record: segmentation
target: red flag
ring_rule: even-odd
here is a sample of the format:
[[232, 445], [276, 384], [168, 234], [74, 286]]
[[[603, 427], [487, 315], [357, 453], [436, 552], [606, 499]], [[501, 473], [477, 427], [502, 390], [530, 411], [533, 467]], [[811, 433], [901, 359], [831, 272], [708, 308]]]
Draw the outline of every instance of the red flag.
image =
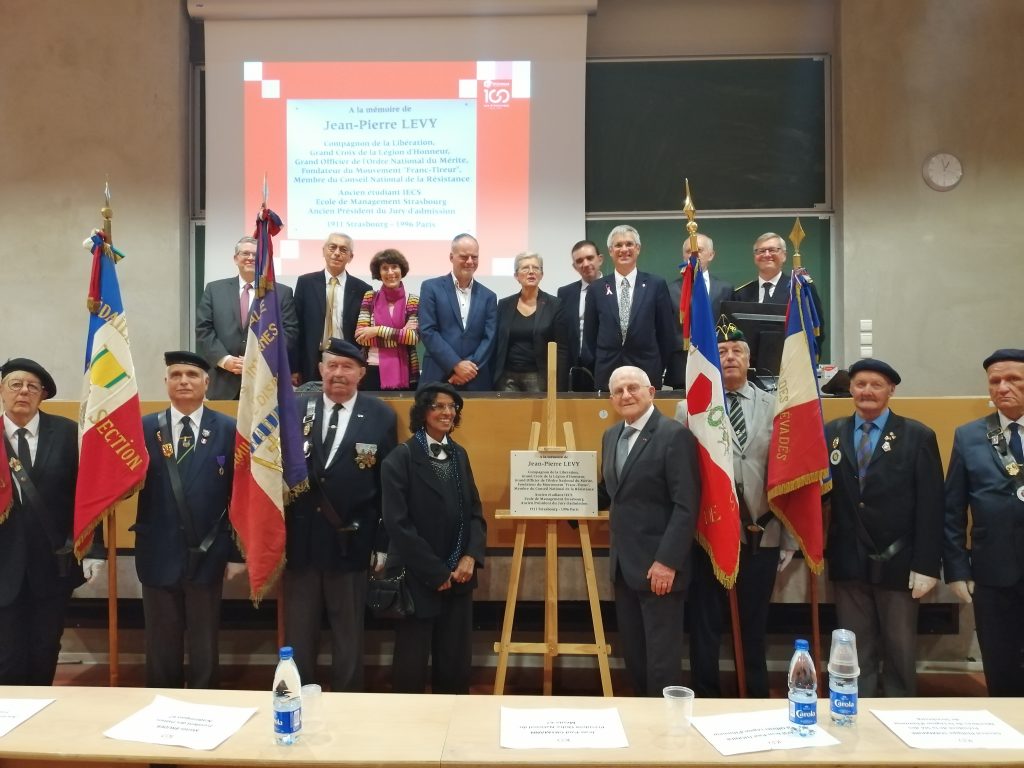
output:
[[6, 448], [6, 440], [2, 439], [5, 428], [3, 416], [0, 414], [0, 524], [6, 521], [8, 515], [13, 505], [13, 486]]

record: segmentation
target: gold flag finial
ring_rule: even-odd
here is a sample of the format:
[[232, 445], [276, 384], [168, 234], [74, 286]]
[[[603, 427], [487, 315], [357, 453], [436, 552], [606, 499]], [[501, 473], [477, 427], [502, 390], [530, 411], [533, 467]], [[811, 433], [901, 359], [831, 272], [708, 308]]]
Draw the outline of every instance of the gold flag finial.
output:
[[689, 253], [698, 253], [697, 233], [698, 225], [695, 220], [695, 208], [693, 204], [688, 181], [688, 177], [685, 180], [685, 199], [683, 211], [688, 220], [686, 227], [690, 241]]
[[262, 193], [262, 201], [261, 208], [264, 209], [267, 207], [267, 203], [269, 195], [268, 178], [266, 171], [263, 178]]
[[109, 175], [107, 175], [105, 180], [104, 193], [105, 204], [101, 211], [101, 215], [103, 218], [103, 230], [107, 244], [112, 245], [112, 219], [111, 194], [109, 180]]
[[802, 227], [799, 217], [795, 221], [793, 228], [790, 233], [789, 238], [793, 246], [793, 264], [796, 269], [802, 266], [801, 261], [800, 247], [802, 242], [805, 237], [805, 233]]

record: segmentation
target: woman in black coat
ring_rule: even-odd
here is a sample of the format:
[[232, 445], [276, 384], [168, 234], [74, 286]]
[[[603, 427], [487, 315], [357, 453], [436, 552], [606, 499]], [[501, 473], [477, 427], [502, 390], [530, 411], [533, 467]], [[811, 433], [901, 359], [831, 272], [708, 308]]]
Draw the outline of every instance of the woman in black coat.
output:
[[415, 614], [398, 621], [393, 662], [393, 691], [421, 693], [426, 691], [428, 662], [433, 655], [431, 685], [433, 693], [469, 693], [472, 649], [472, 593], [477, 585], [477, 569], [483, 566], [486, 544], [486, 525], [478, 492], [465, 449], [451, 440], [450, 433], [460, 424], [463, 401], [461, 395], [447, 383], [431, 383], [418, 391], [410, 411], [411, 438], [389, 454], [382, 466], [382, 514], [389, 538], [388, 570], [405, 569], [406, 581], [415, 603]]

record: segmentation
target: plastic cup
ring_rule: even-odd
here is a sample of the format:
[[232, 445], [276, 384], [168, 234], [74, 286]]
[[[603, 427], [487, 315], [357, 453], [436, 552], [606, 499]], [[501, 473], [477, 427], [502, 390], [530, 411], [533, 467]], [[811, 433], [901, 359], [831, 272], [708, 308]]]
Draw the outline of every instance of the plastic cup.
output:
[[665, 703], [666, 728], [669, 733], [681, 733], [689, 729], [693, 713], [694, 691], [688, 687], [680, 686], [668, 686], [663, 689], [663, 696]]
[[301, 686], [303, 730], [307, 733], [320, 730], [323, 724], [322, 699], [322, 687], [317, 684], [307, 684]]
[[838, 628], [833, 631], [829, 659], [827, 667], [830, 674], [846, 677], [855, 677], [859, 675], [859, 668], [855, 633], [846, 629]]

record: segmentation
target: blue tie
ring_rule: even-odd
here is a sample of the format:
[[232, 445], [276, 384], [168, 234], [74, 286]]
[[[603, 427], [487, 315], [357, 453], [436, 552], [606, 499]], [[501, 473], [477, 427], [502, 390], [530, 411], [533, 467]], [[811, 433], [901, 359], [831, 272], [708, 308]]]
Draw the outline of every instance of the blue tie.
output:
[[876, 426], [870, 422], [864, 422], [860, 427], [862, 434], [859, 441], [856, 453], [860, 488], [863, 489], [865, 481], [867, 468], [871, 458], [872, 453], [870, 441], [871, 430]]
[[1010, 451], [1018, 465], [1024, 464], [1024, 447], [1022, 447], [1022, 440], [1020, 432], [1020, 425], [1014, 422], [1009, 425], [1011, 436], [1009, 442]]

